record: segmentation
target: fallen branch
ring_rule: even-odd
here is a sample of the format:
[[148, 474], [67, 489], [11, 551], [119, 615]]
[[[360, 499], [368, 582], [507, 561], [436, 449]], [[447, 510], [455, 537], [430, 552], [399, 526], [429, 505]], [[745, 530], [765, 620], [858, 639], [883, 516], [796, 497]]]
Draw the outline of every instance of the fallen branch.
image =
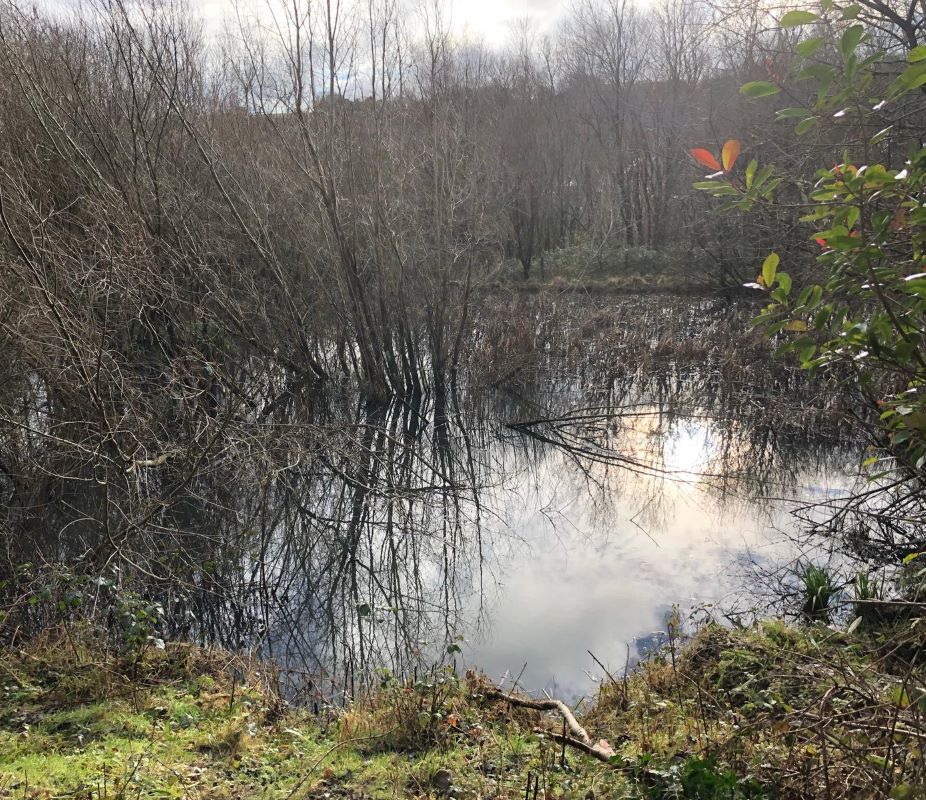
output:
[[549, 699], [537, 700], [515, 696], [496, 689], [488, 691], [489, 696], [497, 698], [516, 706], [542, 711], [557, 711], [562, 717], [573, 736], [567, 736], [543, 729], [538, 730], [549, 736], [559, 743], [568, 745], [585, 753], [605, 763], [610, 763], [610, 760], [615, 754], [609, 743], [602, 739], [597, 742], [593, 742], [587, 731], [583, 728], [567, 705], [558, 699]]
[[558, 744], [565, 744], [605, 763], [613, 766], [611, 759], [615, 754], [613, 750], [604, 740], [600, 740], [598, 744], [592, 745], [578, 739], [560, 734], [543, 728], [538, 727], [533, 730], [535, 732], [549, 737]]

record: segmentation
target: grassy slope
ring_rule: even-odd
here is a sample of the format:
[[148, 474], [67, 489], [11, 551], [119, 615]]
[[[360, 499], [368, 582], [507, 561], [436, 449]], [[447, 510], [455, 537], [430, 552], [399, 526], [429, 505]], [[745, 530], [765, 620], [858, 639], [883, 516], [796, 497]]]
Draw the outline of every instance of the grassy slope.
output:
[[540, 714], [486, 699], [482, 679], [440, 673], [428, 684], [386, 687], [378, 697], [335, 715], [283, 709], [263, 686], [269, 675], [237, 665], [245, 684], [233, 685], [228, 675], [229, 656], [179, 645], [149, 655], [138, 669], [66, 639], [2, 654], [0, 666], [0, 796], [15, 797], [374, 797], [524, 797], [529, 780], [540, 779], [539, 797], [716, 797], [871, 797], [877, 789], [897, 797], [926, 797], [920, 741], [919, 671], [905, 668], [895, 645], [891, 653], [872, 634], [845, 635], [825, 628], [795, 629], [772, 622], [747, 632], [707, 628], [673, 658], [669, 651], [649, 661], [626, 681], [606, 686], [596, 706], [582, 715], [591, 735], [607, 738], [618, 753], [614, 768], [569, 751], [563, 764], [561, 748], [533, 730], [548, 722]]

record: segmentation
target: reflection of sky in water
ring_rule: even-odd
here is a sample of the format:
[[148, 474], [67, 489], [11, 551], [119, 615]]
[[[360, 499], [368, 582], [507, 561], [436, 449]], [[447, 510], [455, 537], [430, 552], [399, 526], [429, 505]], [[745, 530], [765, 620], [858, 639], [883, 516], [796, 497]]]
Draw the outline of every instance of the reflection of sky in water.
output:
[[713, 457], [715, 449], [709, 426], [702, 422], [684, 422], [677, 427], [673, 436], [667, 439], [663, 447], [663, 463], [670, 472], [693, 473], [703, 472]]
[[[508, 672], [512, 681], [527, 662], [520, 685], [529, 690], [552, 688], [568, 697], [583, 694], [594, 685], [589, 676], [602, 674], [586, 651], [590, 650], [615, 674], [623, 671], [628, 644], [634, 654], [634, 641], [664, 627], [665, 614], [675, 602], [685, 609], [703, 603], [721, 603], [744, 585], [737, 565], [746, 553], [786, 557], [789, 548], [779, 532], [793, 525], [784, 502], [760, 503], [728, 495], [723, 501], [691, 473], [710, 473], [718, 447], [710, 421], [675, 422], [668, 436], [654, 438], [651, 421], [645, 420], [632, 431], [622, 430], [616, 446], [672, 473], [668, 479], [629, 473], [612, 465], [586, 465], [587, 475], [560, 451], [548, 450], [542, 459], [515, 472], [516, 477], [487, 505], [503, 509], [493, 527], [501, 534], [484, 537], [494, 546], [487, 565], [498, 585], [488, 583], [481, 629], [470, 636], [465, 649], [466, 662], [481, 666], [495, 680]], [[797, 498], [832, 492], [846, 481], [845, 477], [816, 474], [799, 476], [789, 494]]]

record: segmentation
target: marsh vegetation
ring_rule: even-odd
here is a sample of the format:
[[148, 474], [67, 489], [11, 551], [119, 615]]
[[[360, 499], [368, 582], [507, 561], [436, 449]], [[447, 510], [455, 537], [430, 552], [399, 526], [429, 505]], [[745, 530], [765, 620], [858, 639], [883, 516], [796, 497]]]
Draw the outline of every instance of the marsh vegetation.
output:
[[[924, 789], [921, 652], [926, 448], [926, 148], [926, 21], [920, 5], [866, 0], [784, 9], [753, 2], [580, 0], [548, 36], [518, 24], [506, 48], [494, 50], [453, 33], [441, 3], [424, 4], [415, 17], [393, 0], [236, 5], [216, 31], [175, 0], [97, 0], [32, 10], [5, 0], [0, 9], [0, 633], [5, 790], [31, 797], [37, 760], [55, 753], [39, 791], [139, 796], [312, 795], [584, 796], [587, 791], [636, 797], [914, 797]], [[526, 700], [525, 690], [576, 701], [579, 717], [559, 702]], [[135, 765], [109, 784], [116, 763], [131, 751]], [[227, 774], [246, 763], [247, 782]]]

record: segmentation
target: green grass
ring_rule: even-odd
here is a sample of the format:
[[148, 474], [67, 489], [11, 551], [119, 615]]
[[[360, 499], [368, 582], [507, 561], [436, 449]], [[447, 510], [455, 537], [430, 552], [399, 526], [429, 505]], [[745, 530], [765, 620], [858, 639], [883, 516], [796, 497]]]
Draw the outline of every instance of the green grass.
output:
[[119, 657], [102, 657], [93, 645], [69, 650], [45, 640], [24, 651], [0, 651], [0, 798], [369, 798], [446, 798], [450, 773], [450, 796], [465, 798], [520, 798], [539, 780], [538, 797], [575, 798], [597, 797], [712, 800], [745, 798], [923, 797], [923, 672], [897, 657], [897, 632], [842, 633], [821, 625], [793, 627], [770, 621], [753, 629], [731, 630], [709, 625], [683, 647], [674, 662], [666, 653], [654, 655], [624, 682], [604, 686], [596, 705], [585, 709], [581, 719], [594, 738], [606, 738], [618, 754], [610, 766], [561, 747], [536, 729], [560, 730], [559, 722], [487, 697], [484, 678], [439, 672], [415, 685], [393, 682], [374, 697], [317, 718], [303, 710], [284, 710], [262, 682], [268, 671], [246, 670], [248, 681], [232, 685], [223, 668], [230, 656], [180, 645], [147, 656], [129, 679]]
[[831, 602], [838, 591], [831, 576], [827, 570], [810, 563], [802, 566], [799, 573], [800, 580], [804, 597], [802, 612], [807, 618], [825, 620], [829, 618]]
[[640, 246], [603, 245], [599, 242], [580, 241], [545, 253], [542, 264], [539, 254], [533, 262], [529, 279], [525, 281], [521, 264], [514, 258], [504, 260], [495, 271], [495, 282], [482, 288], [489, 291], [507, 289], [524, 292], [577, 290], [597, 294], [645, 293], [667, 293], [696, 294], [700, 292], [713, 292], [721, 288], [713, 257], [705, 251], [687, 246], [670, 245], [659, 249]]
[[[460, 796], [522, 796], [527, 773], [540, 773], [555, 796], [583, 797], [597, 774], [603, 772], [605, 786], [623, 781], [619, 774], [571, 755], [568, 760], [583, 768], [555, 773], [545, 764], [551, 760], [551, 745], [522, 726], [472, 700], [479, 682], [460, 680], [448, 673], [437, 673], [432, 682], [414, 687], [394, 684], [376, 698], [321, 718], [293, 708], [281, 715], [276, 699], [261, 686], [252, 669], [250, 683], [235, 686], [234, 701], [228, 677], [217, 671], [211, 654], [182, 646], [168, 646], [168, 654], [150, 653], [134, 681], [118, 674], [116, 660], [95, 664], [90, 658], [93, 648], [74, 654], [46, 642], [23, 652], [7, 652], [0, 656], [7, 682], [0, 699], [0, 798], [228, 798], [343, 797], [384, 798], [445, 796], [433, 779], [447, 769]], [[62, 688], [76, 692], [70, 703]], [[436, 705], [437, 715], [424, 713]]]

